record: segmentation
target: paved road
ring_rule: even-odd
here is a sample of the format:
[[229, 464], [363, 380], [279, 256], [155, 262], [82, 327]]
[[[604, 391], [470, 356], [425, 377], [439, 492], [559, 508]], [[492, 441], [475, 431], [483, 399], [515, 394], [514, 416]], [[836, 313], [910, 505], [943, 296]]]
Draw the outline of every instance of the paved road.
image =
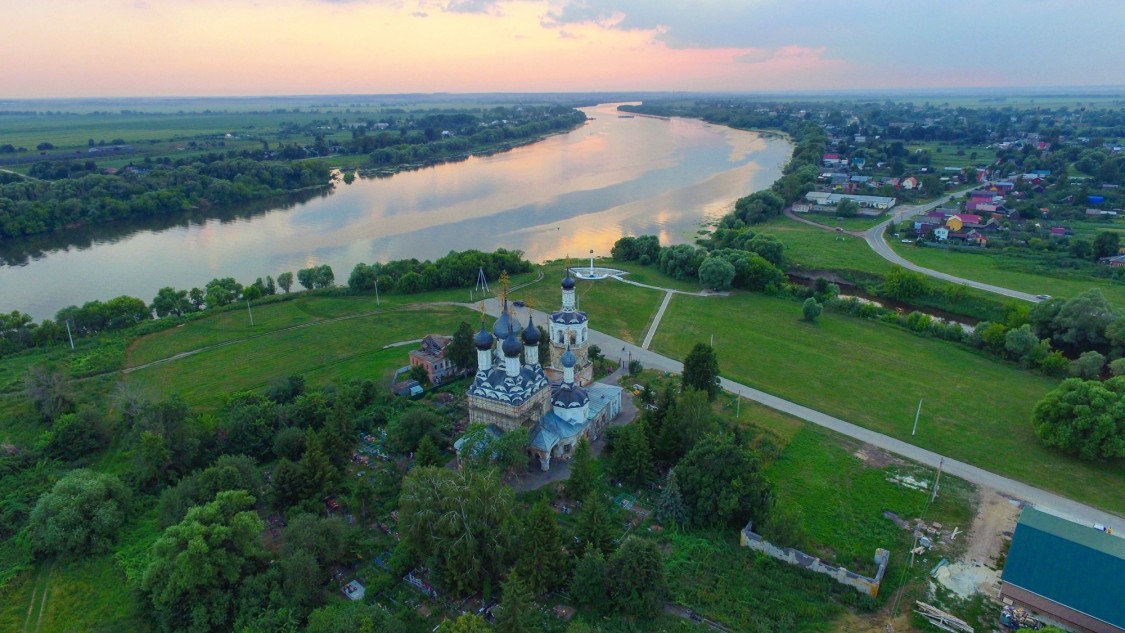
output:
[[[1079, 522], [1101, 524], [1112, 528], [1115, 533], [1125, 536], [1125, 518], [1057, 495], [963, 462], [944, 457], [934, 452], [848, 422], [759, 390], [724, 378], [720, 384], [727, 391], [806, 421], [832, 430], [925, 465], [937, 468], [940, 461], [944, 472], [975, 484], [990, 487], [1006, 496], [1021, 500], [1040, 508]], [[627, 360], [639, 360], [645, 368], [681, 374], [683, 367], [681, 362], [591, 328], [589, 334], [591, 343], [599, 346], [607, 356]], [[484, 303], [485, 312], [494, 316], [500, 315], [498, 302], [493, 299]], [[543, 324], [548, 317], [545, 313], [534, 311], [536, 319]], [[520, 314], [521, 320], [527, 318], [524, 309]]]
[[925, 213], [956, 197], [964, 194], [968, 189], [952, 193], [928, 204], [904, 208], [892, 214], [891, 218], [865, 231], [862, 235], [870, 247], [883, 258], [905, 268], [921, 273], [934, 278], [971, 287], [1005, 296], [1035, 303], [1041, 301], [1036, 295], [966, 279], [917, 265], [897, 254], [885, 241], [884, 232], [887, 226], [894, 222], [898, 222], [914, 216]]

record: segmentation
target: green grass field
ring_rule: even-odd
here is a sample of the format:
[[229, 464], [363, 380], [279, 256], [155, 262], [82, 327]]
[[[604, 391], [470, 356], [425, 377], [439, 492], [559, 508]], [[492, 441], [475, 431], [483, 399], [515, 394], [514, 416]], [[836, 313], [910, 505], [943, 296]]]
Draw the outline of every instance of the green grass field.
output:
[[816, 270], [849, 270], [880, 275], [886, 274], [892, 266], [875, 253], [861, 237], [820, 229], [782, 216], [764, 224], [754, 226], [755, 231], [774, 235], [785, 244], [786, 260], [800, 268]]
[[[801, 320], [799, 303], [758, 295], [738, 294], [721, 301], [681, 297], [672, 300], [652, 349], [676, 358], [684, 358], [694, 344], [714, 336], [723, 375], [806, 406], [969, 463], [1113, 511], [1125, 511], [1125, 499], [1118, 492], [1125, 481], [1125, 465], [1093, 464], [1067, 457], [1041, 446], [1030, 425], [1031, 408], [1057, 383], [945, 342], [918, 336], [884, 324], [828, 313], [813, 325]], [[924, 402], [918, 437], [910, 438], [911, 424], [919, 399]]]
[[58, 560], [44, 562], [0, 590], [0, 630], [13, 633], [69, 633], [75, 631], [126, 631], [142, 633], [149, 630], [141, 605], [136, 600], [111, 554], [73, 561]]
[[[588, 312], [595, 321], [594, 328], [638, 345], [643, 339], [648, 326], [654, 317], [664, 296], [660, 291], [630, 285], [611, 279], [595, 281], [578, 280], [575, 288], [581, 310]], [[549, 313], [561, 307], [561, 290], [559, 284], [565, 273], [565, 263], [553, 262], [543, 266], [544, 279], [532, 285], [514, 292], [512, 298], [527, 301], [536, 309]]]
[[[449, 306], [432, 306], [389, 311], [351, 319], [325, 322], [315, 326], [268, 333], [128, 374], [127, 381], [130, 386], [163, 397], [178, 394], [191, 406], [210, 408], [219, 406], [226, 395], [235, 391], [265, 388], [276, 378], [300, 373], [313, 385], [334, 381], [345, 381], [353, 377], [366, 378], [385, 384], [395, 369], [408, 364], [407, 354], [413, 344], [384, 349], [385, 345], [418, 339], [430, 333], [452, 334], [461, 320], [474, 322], [477, 316], [470, 310]], [[209, 329], [205, 319], [197, 330], [179, 328], [140, 339], [132, 349], [137, 358], [163, 358], [172, 350], [196, 349], [201, 341], [238, 340], [228, 331]], [[188, 337], [182, 341], [177, 338], [182, 331]]]
[[1071, 278], [1042, 275], [1018, 270], [1020, 260], [1007, 257], [999, 253], [971, 253], [933, 248], [920, 248], [909, 245], [894, 243], [893, 247], [901, 256], [919, 265], [969, 279], [1034, 294], [1046, 294], [1059, 297], [1073, 297], [1091, 288], [1096, 288], [1102, 291], [1111, 304], [1120, 309], [1125, 309], [1125, 283], [1107, 279], [1087, 278]]

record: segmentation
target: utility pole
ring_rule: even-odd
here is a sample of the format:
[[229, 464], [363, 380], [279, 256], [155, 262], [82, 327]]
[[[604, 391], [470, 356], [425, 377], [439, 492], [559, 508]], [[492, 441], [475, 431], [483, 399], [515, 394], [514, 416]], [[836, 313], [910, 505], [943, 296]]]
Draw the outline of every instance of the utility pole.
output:
[[936, 498], [938, 491], [944, 458], [942, 457], [939, 461], [938, 471], [933, 488], [931, 497], [930, 501], [931, 505]]
[[376, 277], [375, 284], [376, 298], [377, 302], [377, 306], [380, 305], [379, 291], [378, 286], [378, 281]]
[[922, 399], [920, 399], [916, 414], [912, 431], [912, 435], [913, 437], [916, 433], [922, 405]]
[[249, 300], [246, 300], [247, 307], [251, 326], [255, 325], [254, 324], [250, 302]]
[[69, 324], [69, 319], [66, 319], [65, 322], [68, 334], [69, 344], [73, 352], [74, 348], [75, 348], [71, 331]]

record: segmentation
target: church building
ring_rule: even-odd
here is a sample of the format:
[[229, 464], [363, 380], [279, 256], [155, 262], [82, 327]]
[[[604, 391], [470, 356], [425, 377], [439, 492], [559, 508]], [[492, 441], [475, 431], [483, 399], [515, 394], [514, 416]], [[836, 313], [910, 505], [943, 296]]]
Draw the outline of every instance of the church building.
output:
[[575, 281], [568, 271], [562, 282], [562, 308], [551, 315], [548, 330], [551, 352], [545, 368], [539, 358], [540, 332], [529, 315], [526, 328], [522, 326], [509, 305], [506, 289], [502, 298], [503, 309], [490, 334], [483, 326], [474, 338], [478, 356], [477, 371], [468, 394], [469, 422], [489, 425], [496, 434], [527, 427], [530, 438], [528, 453], [537, 458], [543, 471], [549, 469], [552, 459], [568, 460], [582, 436], [594, 440], [602, 434], [608, 422], [620, 412], [622, 391], [620, 387], [593, 382], [593, 365], [588, 356], [588, 316], [577, 310], [575, 299]]

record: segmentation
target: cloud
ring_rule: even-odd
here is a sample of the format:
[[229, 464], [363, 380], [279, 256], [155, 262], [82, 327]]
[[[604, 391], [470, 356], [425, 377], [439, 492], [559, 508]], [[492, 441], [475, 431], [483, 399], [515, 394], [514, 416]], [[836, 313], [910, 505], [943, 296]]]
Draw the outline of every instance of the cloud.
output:
[[559, 29], [559, 37], [563, 39], [570, 39], [574, 40], [583, 39], [584, 36], [580, 34], [568, 31], [565, 29]]
[[425, 18], [429, 16], [428, 12], [422, 11], [415, 11], [410, 14], [414, 17], [421, 18]]
[[454, 13], [483, 14], [494, 14], [499, 12], [497, 0], [448, 0], [441, 9], [444, 11]]
[[813, 63], [832, 60], [824, 60], [825, 47], [811, 48], [790, 45], [771, 50], [767, 49], [750, 49], [734, 58], [735, 63], [758, 64], [775, 62], [798, 63]]

